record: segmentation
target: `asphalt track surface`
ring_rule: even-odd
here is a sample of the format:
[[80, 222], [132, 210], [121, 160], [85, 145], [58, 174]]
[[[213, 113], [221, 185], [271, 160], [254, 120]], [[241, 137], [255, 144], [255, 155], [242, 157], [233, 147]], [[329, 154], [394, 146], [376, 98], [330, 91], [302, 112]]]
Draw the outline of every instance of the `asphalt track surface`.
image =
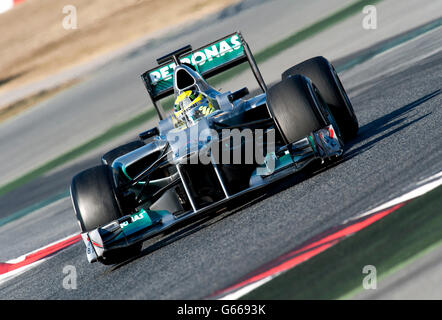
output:
[[[267, 193], [258, 193], [243, 199], [238, 203], [242, 208], [205, 218], [181, 229], [156, 245], [146, 243], [140, 256], [123, 264], [112, 267], [87, 263], [84, 245], [80, 243], [66, 249], [40, 265], [0, 286], [0, 299], [191, 299], [203, 298], [232, 284], [246, 274], [317, 234], [353, 216], [412, 189], [417, 182], [440, 171], [442, 164], [442, 143], [440, 139], [442, 118], [441, 102], [442, 64], [440, 29], [425, 34], [402, 45], [391, 49], [341, 74], [343, 82], [352, 101], [361, 126], [359, 136], [349, 144], [343, 161], [337, 165], [308, 175], [293, 176], [284, 180]], [[0, 227], [0, 240], [2, 244], [1, 262], [78, 231], [69, 199], [64, 198], [24, 217]], [[68, 265], [76, 266], [78, 286], [76, 290], [63, 289], [63, 268]], [[92, 160], [76, 163], [76, 170]], [[409, 292], [419, 293], [412, 285]]]

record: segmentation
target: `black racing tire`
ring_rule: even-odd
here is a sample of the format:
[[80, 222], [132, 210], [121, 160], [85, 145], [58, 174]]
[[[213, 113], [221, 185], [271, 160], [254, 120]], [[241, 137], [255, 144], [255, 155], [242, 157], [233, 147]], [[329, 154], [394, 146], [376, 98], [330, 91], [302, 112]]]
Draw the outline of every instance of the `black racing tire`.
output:
[[305, 61], [286, 70], [282, 75], [282, 79], [298, 74], [308, 77], [319, 90], [324, 100], [328, 105], [332, 114], [335, 119], [343, 138], [346, 142], [356, 137], [359, 127], [358, 121], [352, 105], [335, 69], [331, 63], [325, 58], [321, 56], [318, 56]]
[[93, 167], [81, 172], [74, 177], [71, 184], [71, 196], [76, 216], [82, 232], [87, 232], [121, 217], [122, 216], [120, 208], [115, 194], [115, 190], [112, 176], [111, 167], [104, 165]]
[[325, 127], [327, 123], [322, 113], [322, 109], [309, 79], [300, 75], [295, 75], [284, 79], [270, 88], [267, 93], [267, 100], [271, 113], [280, 132], [283, 138], [287, 144], [295, 142], [306, 137], [315, 131]]
[[112, 162], [117, 158], [128, 153], [137, 149], [145, 145], [145, 143], [141, 140], [136, 140], [131, 142], [130, 142], [120, 146], [110, 151], [103, 155], [101, 160], [104, 165], [112, 165]]
[[[99, 227], [107, 224], [121, 217], [122, 215], [115, 192], [111, 168], [106, 165], [102, 165], [93, 167], [79, 173], [73, 178], [70, 189], [72, 201], [77, 219], [82, 232], [87, 232]], [[101, 261], [105, 265], [118, 263], [132, 257], [140, 252], [142, 248], [142, 243], [137, 243], [127, 248], [114, 250], [107, 253]]]

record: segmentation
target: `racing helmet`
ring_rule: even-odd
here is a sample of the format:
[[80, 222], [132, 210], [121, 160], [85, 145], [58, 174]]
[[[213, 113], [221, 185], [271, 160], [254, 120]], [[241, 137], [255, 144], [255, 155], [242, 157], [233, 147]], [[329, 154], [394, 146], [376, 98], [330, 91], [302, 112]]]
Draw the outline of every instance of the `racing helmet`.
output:
[[175, 101], [173, 118], [175, 127], [179, 127], [185, 124], [188, 126], [191, 126], [195, 124], [202, 118], [210, 114], [216, 110], [214, 106], [208, 97], [202, 93], [194, 89], [190, 90], [187, 90], [178, 95]]

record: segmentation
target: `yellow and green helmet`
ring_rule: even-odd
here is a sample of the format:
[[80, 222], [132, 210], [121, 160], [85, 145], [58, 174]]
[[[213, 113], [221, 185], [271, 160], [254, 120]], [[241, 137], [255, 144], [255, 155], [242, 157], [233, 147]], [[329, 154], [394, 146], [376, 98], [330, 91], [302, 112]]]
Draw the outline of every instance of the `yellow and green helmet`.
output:
[[180, 126], [185, 123], [189, 125], [193, 125], [201, 118], [210, 114], [216, 110], [214, 106], [206, 96], [199, 92], [195, 90], [187, 90], [178, 95], [175, 101], [174, 110], [174, 117], [176, 120], [176, 126]]

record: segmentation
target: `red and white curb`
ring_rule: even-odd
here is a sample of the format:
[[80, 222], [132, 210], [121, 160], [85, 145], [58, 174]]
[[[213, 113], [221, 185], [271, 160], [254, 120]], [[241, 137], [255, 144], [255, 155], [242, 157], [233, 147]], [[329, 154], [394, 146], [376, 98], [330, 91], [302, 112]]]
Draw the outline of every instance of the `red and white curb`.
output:
[[356, 216], [344, 222], [340, 225], [310, 239], [300, 246], [254, 271], [243, 278], [236, 283], [211, 295], [208, 299], [230, 300], [234, 300], [238, 299], [275, 278], [282, 273], [287, 271], [308, 260], [326, 250], [344, 239], [369, 226], [375, 222], [394, 212], [410, 201], [442, 185], [442, 171], [419, 182], [414, 190], [385, 203], [380, 205], [373, 209]]
[[82, 240], [80, 234], [75, 234], [70, 236], [52, 243], [46, 246], [21, 256], [15, 259], [2, 263], [0, 261], [0, 285], [9, 280], [27, 271], [50, 258], [51, 256], [60, 251]]
[[0, 0], [0, 14], [10, 10], [11, 9], [16, 5], [20, 3], [26, 1], [24, 0]]

